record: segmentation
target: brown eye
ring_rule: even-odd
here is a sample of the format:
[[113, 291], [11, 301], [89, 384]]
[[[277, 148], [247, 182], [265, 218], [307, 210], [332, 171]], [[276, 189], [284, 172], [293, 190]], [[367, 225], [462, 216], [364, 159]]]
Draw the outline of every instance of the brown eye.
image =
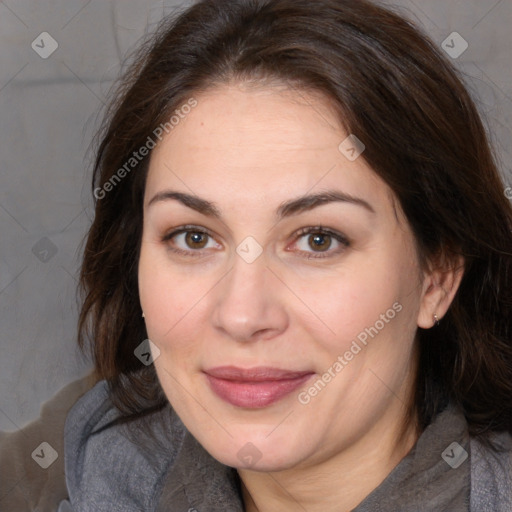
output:
[[184, 255], [192, 256], [193, 255], [204, 255], [206, 251], [213, 249], [220, 249], [223, 247], [217, 243], [213, 235], [194, 226], [184, 226], [163, 236], [162, 240], [171, 251]]
[[192, 249], [201, 249], [205, 247], [208, 241], [209, 234], [198, 232], [190, 231], [185, 233], [185, 241], [188, 247]]
[[351, 245], [350, 241], [342, 234], [335, 231], [329, 230], [320, 226], [305, 228], [299, 231], [296, 235], [295, 249], [298, 249], [299, 255], [309, 258], [325, 258], [338, 255], [340, 254]]
[[330, 235], [321, 233], [315, 233], [308, 236], [308, 243], [309, 247], [315, 251], [323, 252], [327, 250], [331, 247], [332, 243], [332, 238]]

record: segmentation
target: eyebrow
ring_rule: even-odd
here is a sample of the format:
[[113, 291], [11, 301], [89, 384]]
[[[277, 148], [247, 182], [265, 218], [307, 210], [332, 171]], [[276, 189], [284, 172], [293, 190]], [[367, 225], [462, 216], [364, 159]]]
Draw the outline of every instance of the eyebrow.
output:
[[[365, 209], [372, 214], [376, 213], [373, 207], [366, 201], [360, 198], [335, 190], [331, 190], [320, 193], [302, 196], [282, 203], [276, 210], [276, 216], [281, 219], [304, 212], [328, 203], [337, 202], [347, 203], [359, 206]], [[158, 192], [149, 202], [148, 208], [156, 203], [171, 200], [176, 200], [188, 207], [206, 216], [220, 219], [221, 215], [220, 211], [214, 203], [194, 195], [170, 190]]]

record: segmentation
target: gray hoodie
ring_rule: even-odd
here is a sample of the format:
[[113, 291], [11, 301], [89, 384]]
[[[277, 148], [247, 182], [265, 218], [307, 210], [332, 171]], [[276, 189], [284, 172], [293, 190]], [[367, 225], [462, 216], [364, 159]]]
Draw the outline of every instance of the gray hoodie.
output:
[[[64, 449], [66, 480], [69, 499], [61, 502], [58, 512], [244, 512], [237, 471], [220, 463], [208, 454], [187, 430], [170, 406], [153, 415], [150, 424], [138, 421], [130, 425], [117, 425], [93, 434], [119, 415], [109, 397], [107, 383], [103, 379], [78, 400], [69, 412], [66, 420]], [[504, 450], [496, 454], [468, 435], [466, 420], [459, 410], [449, 405], [422, 434], [416, 444], [381, 484], [351, 512], [512, 512], [512, 437], [507, 434], [496, 434], [495, 440]], [[150, 428], [154, 432], [154, 439], [147, 435]]]

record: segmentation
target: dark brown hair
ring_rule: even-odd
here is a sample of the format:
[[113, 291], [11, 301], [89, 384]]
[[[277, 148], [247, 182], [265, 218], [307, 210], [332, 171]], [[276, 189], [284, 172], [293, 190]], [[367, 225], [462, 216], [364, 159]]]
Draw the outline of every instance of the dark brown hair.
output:
[[[169, 121], [175, 109], [200, 92], [232, 81], [277, 80], [301, 93], [308, 90], [322, 92], [337, 108], [341, 126], [365, 143], [364, 159], [393, 190], [413, 230], [421, 261], [426, 266], [442, 260], [454, 264], [457, 254], [465, 259], [465, 271], [460, 288], [446, 316], [437, 328], [417, 331], [419, 362], [414, 403], [422, 430], [450, 400], [462, 407], [472, 435], [486, 436], [490, 431], [512, 431], [512, 344], [511, 339], [512, 267], [512, 209], [508, 200], [481, 120], [459, 74], [430, 40], [402, 16], [364, 0], [202, 0], [178, 15], [164, 21], [158, 31], [142, 48], [120, 84], [101, 133], [94, 171], [93, 190], [104, 187], [161, 124]], [[114, 403], [126, 420], [143, 417], [168, 405], [152, 364], [146, 368], [134, 354], [134, 350], [147, 336], [138, 297], [137, 270], [142, 231], [142, 206], [149, 154], [96, 203], [95, 217], [86, 242], [81, 278], [84, 301], [79, 320], [79, 346], [92, 349], [97, 378], [107, 379]]]

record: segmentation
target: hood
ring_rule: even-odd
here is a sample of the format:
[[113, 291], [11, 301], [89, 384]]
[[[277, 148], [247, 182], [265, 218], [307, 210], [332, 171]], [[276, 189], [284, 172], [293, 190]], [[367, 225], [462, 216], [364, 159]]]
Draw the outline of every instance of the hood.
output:
[[[76, 402], [67, 415], [64, 436], [65, 469], [69, 500], [61, 503], [59, 512], [244, 512], [237, 471], [220, 463], [208, 454], [188, 431], [170, 406], [148, 416], [146, 421], [137, 420], [129, 424], [106, 427], [108, 423], [119, 417], [119, 412], [110, 401], [107, 382], [102, 380]], [[425, 430], [414, 447], [380, 485], [355, 508], [352, 512], [388, 512], [392, 510], [414, 510], [420, 502], [424, 511], [477, 512], [483, 511], [508, 512], [512, 511], [512, 437], [506, 433], [496, 434], [494, 439], [503, 450], [497, 454], [490, 451], [477, 440], [469, 437], [465, 418], [461, 410], [450, 404]]]
[[243, 508], [239, 490], [239, 480], [235, 470], [219, 463], [204, 450], [188, 431], [170, 406], [148, 417], [149, 421], [143, 422], [136, 420], [131, 425], [123, 424], [104, 428], [110, 422], [121, 415], [110, 400], [107, 382], [102, 380], [76, 402], [67, 415], [64, 434], [64, 446], [65, 468], [70, 507], [75, 512], [182, 512], [187, 512], [194, 509], [211, 512], [242, 512]]

